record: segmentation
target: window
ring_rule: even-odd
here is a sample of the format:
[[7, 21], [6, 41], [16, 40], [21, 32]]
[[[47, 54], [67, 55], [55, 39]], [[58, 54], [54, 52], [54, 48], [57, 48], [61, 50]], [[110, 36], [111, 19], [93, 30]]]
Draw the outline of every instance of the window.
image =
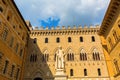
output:
[[37, 60], [37, 54], [31, 54], [30, 58], [30, 62], [36, 62]]
[[80, 37], [80, 42], [83, 42], [83, 37]]
[[100, 56], [99, 51], [96, 50], [98, 49], [94, 49], [93, 52], [92, 56], [93, 54], [93, 60], [100, 60]]
[[114, 31], [113, 34], [113, 36], [116, 42], [118, 39], [118, 37], [116, 31]]
[[110, 45], [111, 48], [113, 45], [111, 38], [109, 36], [108, 41]]
[[67, 56], [67, 60], [70, 61], [74, 61], [74, 54], [72, 53], [68, 53]]
[[19, 45], [17, 42], [15, 50], [17, 54]]
[[10, 41], [10, 47], [12, 47], [13, 46], [14, 38], [12, 37]]
[[37, 38], [34, 38], [34, 39], [33, 43], [36, 44], [37, 40]]
[[80, 54], [80, 60], [82, 61], [86, 61], [87, 59], [87, 55], [84, 49], [81, 49]]
[[13, 75], [15, 67], [16, 66], [12, 65], [11, 74], [10, 72], [10, 77], [13, 77]]
[[120, 70], [118, 65], [118, 61], [116, 60], [114, 60], [114, 64], [117, 72], [118, 74]]
[[59, 43], [60, 42], [60, 38], [58, 38], [60, 37], [56, 38], [56, 42]]
[[49, 54], [43, 54], [42, 59], [43, 62], [45, 62], [49, 60]]
[[0, 12], [3, 12], [3, 9], [0, 5]]
[[7, 61], [5, 61], [4, 69], [3, 70], [3, 74], [6, 74], [8, 65], [10, 63]]
[[84, 76], [87, 76], [87, 69], [84, 69]]
[[56, 53], [54, 56], [54, 61], [56, 61]]
[[16, 80], [18, 80], [19, 76], [20, 70], [18, 67], [16, 75]]
[[73, 76], [73, 69], [70, 69], [70, 76]]
[[71, 37], [68, 37], [68, 42], [72, 42]]
[[48, 38], [45, 38], [45, 43], [48, 43]]
[[100, 56], [99, 53], [95, 52], [94, 54], [93, 52], [93, 60], [100, 60]]
[[101, 71], [99, 67], [98, 70], [98, 76], [101, 76]]
[[80, 53], [80, 60], [85, 61], [87, 60], [87, 54], [85, 53]]
[[3, 35], [4, 36], [2, 36], [4, 41], [6, 41], [7, 35], [8, 35], [8, 31], [6, 30], [4, 30]]
[[93, 43], [94, 41], [95, 43], [95, 37], [93, 36], [91, 38]]

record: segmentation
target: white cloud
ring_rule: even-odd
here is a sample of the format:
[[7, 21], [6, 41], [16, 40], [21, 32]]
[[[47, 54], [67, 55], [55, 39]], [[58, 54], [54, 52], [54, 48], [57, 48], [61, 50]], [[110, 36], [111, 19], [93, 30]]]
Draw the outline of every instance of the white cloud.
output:
[[99, 23], [100, 25], [103, 18], [105, 11], [109, 3], [109, 0], [15, 0], [15, 1], [17, 4], [25, 19], [30, 20], [32, 24], [32, 25], [36, 26], [40, 26], [41, 24], [40, 25], [40, 20], [46, 20], [50, 17], [55, 18], [59, 18], [60, 20], [59, 26], [60, 24], [60, 26], [65, 25], [65, 26], [72, 25], [70, 26], [77, 25], [83, 25], [87, 24], [87, 25]]

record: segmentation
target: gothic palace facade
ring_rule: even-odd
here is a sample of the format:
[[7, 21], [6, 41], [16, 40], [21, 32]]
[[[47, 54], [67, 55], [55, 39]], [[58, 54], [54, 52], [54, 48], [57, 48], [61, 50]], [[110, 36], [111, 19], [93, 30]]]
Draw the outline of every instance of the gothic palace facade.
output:
[[58, 46], [62, 46], [63, 50], [65, 53], [65, 73], [67, 76], [67, 80], [120, 80], [120, 0], [111, 0], [107, 11], [104, 18], [101, 26], [92, 26], [86, 27], [88, 26], [80, 27], [82, 26], [77, 27], [75, 26], [71, 27], [69, 26], [66, 28], [65, 26], [48, 29], [48, 27], [47, 26], [44, 30], [42, 27], [39, 29], [37, 27], [33, 29], [31, 24], [29, 21], [25, 21], [22, 16], [13, 0], [0, 0], [0, 80], [54, 80], [56, 71], [55, 70], [55, 63], [56, 53], [58, 50]]

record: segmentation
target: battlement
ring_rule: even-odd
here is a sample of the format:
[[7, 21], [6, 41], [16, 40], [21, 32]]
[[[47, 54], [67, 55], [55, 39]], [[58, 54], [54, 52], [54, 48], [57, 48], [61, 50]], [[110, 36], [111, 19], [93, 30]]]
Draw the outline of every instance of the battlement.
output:
[[89, 26], [91, 27], [84, 26], [84, 28], [81, 26], [78, 27], [74, 26], [71, 28], [69, 25], [67, 28], [64, 26], [62, 26], [62, 30], [59, 26], [54, 29], [52, 26], [51, 29], [47, 29], [49, 28], [47, 26], [44, 30], [42, 26], [39, 30], [38, 27], [33, 30], [31, 30], [31, 34], [29, 35], [33, 36], [46, 35], [72, 35], [77, 34], [75, 35], [79, 34], [77, 35], [84, 34], [97, 34], [99, 31], [100, 26], [96, 25], [98, 26]]
[[60, 27], [60, 26], [55, 27], [51, 27], [50, 29], [48, 27], [42, 28], [44, 27], [35, 27], [33, 30], [64, 30], [67, 29], [65, 30], [70, 29], [76, 29], [89, 28], [100, 28], [100, 26], [99, 25], [91, 26], [93, 25], [89, 26], [84, 25], [86, 26], [81, 26], [81, 25], [77, 27], [77, 26], [74, 25], [73, 27], [69, 26], [65, 27], [65, 26]]

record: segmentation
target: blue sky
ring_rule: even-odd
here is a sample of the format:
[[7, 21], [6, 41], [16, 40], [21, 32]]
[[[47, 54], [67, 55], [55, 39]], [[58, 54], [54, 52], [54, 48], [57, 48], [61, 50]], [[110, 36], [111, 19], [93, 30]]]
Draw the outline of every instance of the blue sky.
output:
[[77, 25], [75, 26], [83, 25], [81, 26], [88, 25], [86, 26], [93, 25], [101, 25], [103, 18], [105, 14], [107, 8], [109, 4], [110, 0], [14, 0], [19, 9], [25, 20], [30, 20], [31, 24], [34, 26], [38, 26], [38, 27], [42, 26], [44, 27], [48, 26], [50, 28], [52, 26], [56, 27], [57, 26], [70, 26]]

